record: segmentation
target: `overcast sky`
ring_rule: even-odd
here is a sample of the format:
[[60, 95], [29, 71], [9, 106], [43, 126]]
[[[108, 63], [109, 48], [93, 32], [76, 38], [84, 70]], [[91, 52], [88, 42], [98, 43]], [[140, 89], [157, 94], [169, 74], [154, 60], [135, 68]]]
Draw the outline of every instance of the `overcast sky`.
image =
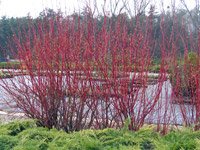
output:
[[[14, 17], [18, 17], [27, 16], [28, 13], [30, 13], [30, 15], [34, 17], [38, 16], [40, 12], [46, 8], [52, 8], [55, 10], [59, 9], [59, 8], [64, 12], [68, 14], [69, 13], [73, 13], [71, 12], [77, 11], [87, 4], [86, 3], [85, 0], [0, 0], [1, 1], [0, 6], [0, 18], [1, 16]], [[187, 3], [190, 9], [194, 7], [195, 1], [196, 0], [186, 0]], [[170, 1], [172, 0], [163, 0], [165, 7], [167, 8], [168, 5], [170, 5]], [[101, 7], [104, 1], [105, 0], [97, 0], [98, 6]], [[157, 10], [161, 7], [160, 2], [159, 3], [157, 2], [156, 9], [157, 7]], [[155, 3], [157, 0], [150, 0]], [[180, 7], [180, 4], [177, 4], [177, 7]], [[109, 9], [109, 6], [107, 6], [107, 9]], [[90, 1], [95, 1], [93, 0], [87, 0]], [[113, 0], [114, 3], [115, 0]], [[132, 0], [127, 0], [130, 1]], [[108, 1], [110, 0], [106, 0]]]

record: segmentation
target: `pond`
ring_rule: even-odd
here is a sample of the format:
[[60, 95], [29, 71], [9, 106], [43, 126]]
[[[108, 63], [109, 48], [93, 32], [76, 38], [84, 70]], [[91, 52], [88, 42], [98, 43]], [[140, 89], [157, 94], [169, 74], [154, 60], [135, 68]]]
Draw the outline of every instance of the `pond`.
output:
[[[195, 110], [194, 106], [186, 104], [176, 104], [172, 103], [173, 99], [171, 95], [172, 95], [172, 89], [171, 84], [169, 80], [167, 80], [163, 82], [162, 88], [158, 101], [155, 106], [153, 110], [151, 110], [150, 114], [149, 112], [145, 120], [146, 123], [153, 123], [155, 124], [160, 123], [164, 123], [168, 122], [171, 124], [175, 124], [182, 125], [186, 123], [185, 121], [192, 123], [194, 122], [195, 118]], [[21, 110], [17, 110], [6, 105], [5, 103], [5, 99], [10, 99], [10, 97], [9, 96], [5, 94], [4, 90], [0, 85], [0, 110], [7, 111], [15, 111], [19, 112]], [[155, 85], [148, 85], [146, 89], [146, 94], [148, 95], [148, 99], [151, 99], [152, 93], [154, 93], [157, 89], [158, 84], [153, 84]], [[18, 81], [21, 77], [17, 76], [11, 79], [5, 79], [0, 80], [0, 84], [1, 84], [3, 80], [7, 81], [8, 83], [12, 81], [17, 83]], [[139, 108], [140, 107], [146, 107], [139, 103], [135, 105], [134, 111], [137, 115]], [[183, 119], [183, 116], [188, 119], [187, 120]], [[14, 103], [10, 104], [14, 106]]]

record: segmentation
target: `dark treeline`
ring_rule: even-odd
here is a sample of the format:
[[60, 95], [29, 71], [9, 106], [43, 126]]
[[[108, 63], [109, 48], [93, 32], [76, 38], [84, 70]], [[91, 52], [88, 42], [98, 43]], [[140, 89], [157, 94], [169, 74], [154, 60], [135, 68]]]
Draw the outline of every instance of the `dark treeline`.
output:
[[[173, 31], [173, 37], [177, 33], [187, 34], [192, 33], [194, 41], [198, 34], [197, 30], [197, 26], [193, 22], [195, 18], [190, 19], [191, 17], [185, 9], [179, 9], [173, 12], [169, 11], [163, 13], [159, 13], [155, 12], [155, 8], [151, 7], [148, 13], [141, 13], [134, 17], [130, 17], [127, 13], [122, 13], [118, 15], [113, 14], [110, 16], [100, 15], [93, 17], [90, 11], [86, 10], [81, 13], [75, 13], [69, 16], [64, 16], [61, 11], [56, 12], [51, 9], [47, 9], [40, 13], [37, 18], [32, 18], [28, 16], [20, 18], [8, 18], [4, 16], [0, 20], [0, 55], [1, 61], [6, 60], [6, 57], [9, 56], [12, 58], [14, 53], [11, 50], [14, 46], [12, 41], [14, 36], [18, 36], [23, 39], [23, 32], [28, 32], [30, 29], [30, 23], [33, 25], [42, 22], [43, 25], [48, 26], [48, 20], [55, 18], [55, 19], [59, 17], [62, 21], [74, 19], [83, 23], [90, 19], [95, 24], [97, 28], [96, 32], [100, 31], [105, 23], [106, 19], [107, 30], [112, 30], [112, 27], [117, 27], [117, 23], [121, 22], [122, 24], [126, 24], [127, 33], [131, 34], [138, 25], [139, 24], [140, 29], [147, 33], [148, 37], [152, 39], [152, 54], [154, 58], [159, 59], [161, 55], [160, 44], [160, 40], [163, 38], [162, 31], [165, 31], [166, 40], [170, 40]], [[177, 48], [179, 53], [178, 55], [182, 55], [184, 50], [183, 43], [180, 42]], [[190, 45], [190, 50], [194, 50], [196, 45]], [[166, 49], [168, 49], [167, 46], [166, 44]]]
[[49, 9], [42, 11], [37, 18], [34, 18], [34, 19], [29, 16], [18, 18], [13, 18], [15, 17], [9, 18], [8, 18], [5, 16], [3, 16], [0, 20], [0, 59], [1, 61], [5, 61], [7, 56], [11, 57], [15, 57], [12, 55], [14, 54], [13, 51], [14, 44], [13, 43], [14, 36], [17, 36], [21, 38], [23, 37], [22, 33], [24, 32], [28, 32], [29, 28], [29, 25], [33, 23], [34, 24], [35, 24], [40, 21], [45, 19], [54, 17], [60, 13], [57, 13], [52, 10], [52, 9]]

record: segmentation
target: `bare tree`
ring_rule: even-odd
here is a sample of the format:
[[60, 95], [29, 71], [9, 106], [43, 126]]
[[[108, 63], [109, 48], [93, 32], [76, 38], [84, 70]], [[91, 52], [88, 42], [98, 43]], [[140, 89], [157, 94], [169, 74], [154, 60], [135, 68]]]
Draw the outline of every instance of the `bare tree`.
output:
[[[131, 17], [135, 16], [139, 16], [144, 13], [147, 7], [150, 3], [150, 0], [137, 0], [129, 1], [129, 2], [128, 4], [126, 0], [122, 0], [126, 9]], [[134, 8], [133, 12], [132, 13], [132, 8]]]
[[199, 17], [200, 13], [200, 4], [199, 0], [195, 0], [195, 8], [192, 10], [190, 10], [185, 0], [180, 0], [181, 3], [187, 11], [188, 15], [189, 13], [190, 20], [195, 28], [195, 31], [199, 29], [200, 21], [200, 17], [199, 19], [200, 15]]

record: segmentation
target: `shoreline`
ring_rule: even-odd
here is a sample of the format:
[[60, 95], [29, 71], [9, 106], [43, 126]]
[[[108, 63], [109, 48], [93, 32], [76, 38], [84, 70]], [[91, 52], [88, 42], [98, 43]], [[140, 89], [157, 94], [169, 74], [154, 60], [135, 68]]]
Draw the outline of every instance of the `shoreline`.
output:
[[11, 112], [1, 111], [0, 109], [0, 124], [4, 124], [14, 121], [23, 119], [27, 119], [27, 118], [24, 113], [15, 112]]

